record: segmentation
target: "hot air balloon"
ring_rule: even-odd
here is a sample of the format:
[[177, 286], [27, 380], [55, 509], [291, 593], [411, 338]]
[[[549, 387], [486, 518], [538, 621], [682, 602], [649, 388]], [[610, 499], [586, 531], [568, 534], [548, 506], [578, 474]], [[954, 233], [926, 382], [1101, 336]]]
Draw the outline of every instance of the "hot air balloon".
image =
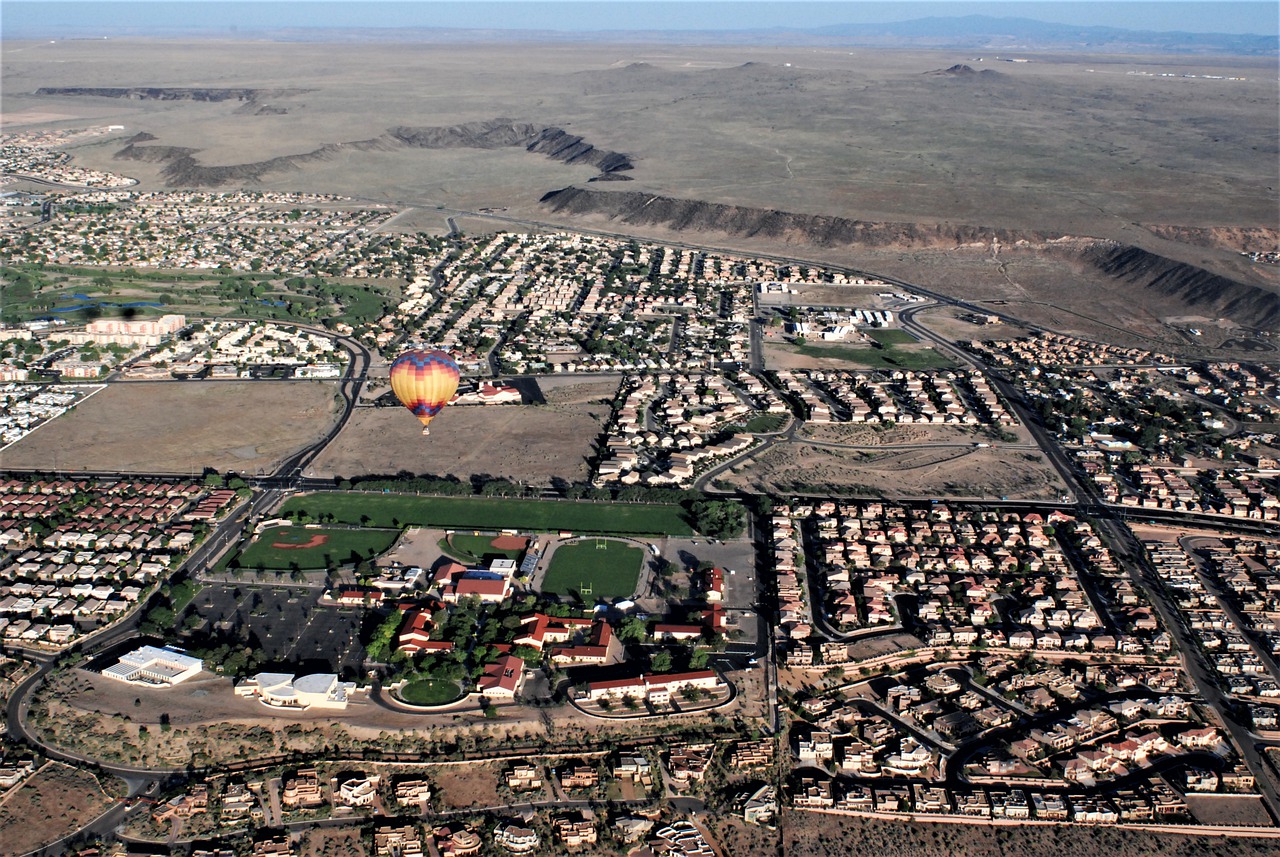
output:
[[438, 414], [454, 395], [459, 382], [460, 373], [457, 364], [448, 354], [439, 350], [427, 351], [414, 349], [405, 352], [395, 359], [390, 368], [390, 383], [395, 396], [424, 424], [423, 435], [429, 435], [428, 423]]

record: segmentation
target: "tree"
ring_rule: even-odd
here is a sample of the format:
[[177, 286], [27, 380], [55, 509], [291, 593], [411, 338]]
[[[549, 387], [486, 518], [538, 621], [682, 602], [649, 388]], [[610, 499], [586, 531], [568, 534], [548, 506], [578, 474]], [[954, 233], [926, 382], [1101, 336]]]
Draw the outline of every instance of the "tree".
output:
[[709, 659], [709, 652], [704, 649], [697, 649], [691, 655], [689, 661], [689, 666], [691, 669], [698, 670], [705, 668]]
[[525, 661], [526, 664], [531, 667], [536, 667], [541, 663], [542, 653], [533, 646], [521, 644], [512, 647], [511, 654]]
[[699, 499], [690, 504], [689, 511], [693, 525], [700, 533], [717, 538], [734, 538], [742, 533], [744, 526], [744, 508], [735, 501], [723, 500]]
[[628, 617], [622, 621], [617, 632], [618, 638], [625, 642], [639, 642], [644, 640], [647, 635], [647, 628], [644, 621], [636, 617]]
[[650, 665], [651, 669], [654, 673], [665, 673], [670, 671], [672, 667], [672, 657], [669, 651], [659, 651], [652, 656]]
[[396, 610], [382, 622], [374, 632], [366, 648], [366, 655], [369, 660], [377, 662], [383, 662], [387, 661], [391, 653], [392, 640], [396, 638], [403, 616], [402, 611]]

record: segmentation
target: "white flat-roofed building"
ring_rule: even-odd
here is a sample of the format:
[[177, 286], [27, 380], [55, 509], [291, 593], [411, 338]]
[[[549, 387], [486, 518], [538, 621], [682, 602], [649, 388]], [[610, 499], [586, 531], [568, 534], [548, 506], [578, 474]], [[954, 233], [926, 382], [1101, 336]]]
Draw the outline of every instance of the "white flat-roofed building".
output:
[[294, 674], [272, 673], [260, 673], [236, 685], [235, 694], [246, 697], [256, 697], [265, 704], [272, 707], [304, 709], [313, 707], [344, 710], [358, 686], [353, 682], [341, 682], [336, 674], [313, 674], [295, 678]]
[[103, 670], [102, 675], [132, 684], [166, 687], [175, 685], [198, 674], [203, 668], [202, 660], [190, 656], [180, 650], [168, 647], [145, 646], [121, 656], [116, 664]]

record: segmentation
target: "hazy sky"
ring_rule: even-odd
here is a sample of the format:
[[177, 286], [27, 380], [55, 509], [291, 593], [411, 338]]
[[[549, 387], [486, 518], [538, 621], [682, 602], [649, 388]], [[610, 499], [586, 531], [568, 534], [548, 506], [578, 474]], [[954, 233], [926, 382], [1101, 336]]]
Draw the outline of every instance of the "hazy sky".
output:
[[114, 2], [110, 0], [4, 0], [0, 33], [7, 37], [55, 36], [59, 29], [156, 31], [195, 30], [230, 33], [286, 27], [435, 27], [565, 30], [685, 30], [803, 28], [846, 23], [875, 23], [935, 16], [983, 15], [1032, 18], [1049, 22], [1165, 31], [1276, 34], [1280, 23], [1280, 5], [1275, 2], [1171, 2], [1167, 0], [1138, 0], [1134, 2], [1064, 2], [1060, 0], [1022, 0], [1018, 2], [964, 2], [960, 0], [901, 0], [897, 2], [810, 2], [806, 0], [667, 2], [644, 0], [508, 0], [504, 2], [387, 2], [383, 0], [224, 2], [217, 0]]

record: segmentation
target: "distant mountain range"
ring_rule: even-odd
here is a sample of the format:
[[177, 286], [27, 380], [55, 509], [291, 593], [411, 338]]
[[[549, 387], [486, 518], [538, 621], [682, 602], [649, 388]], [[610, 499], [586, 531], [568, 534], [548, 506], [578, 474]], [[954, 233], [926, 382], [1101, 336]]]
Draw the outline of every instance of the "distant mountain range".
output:
[[111, 36], [170, 36], [271, 39], [282, 41], [351, 43], [372, 42], [470, 43], [491, 42], [535, 42], [854, 47], [945, 49], [1007, 53], [1021, 51], [1086, 53], [1280, 56], [1280, 35], [1172, 32], [1061, 24], [1032, 19], [973, 15], [951, 17], [930, 17], [887, 23], [834, 25], [812, 28], [653, 30], [468, 29], [437, 27], [360, 27], [352, 28], [258, 25], [222, 26], [170, 18], [163, 22], [108, 24], [64, 21], [57, 24], [18, 23], [5, 26], [5, 39], [50, 38], [101, 38]]
[[808, 35], [840, 40], [847, 44], [864, 45], [939, 47], [974, 49], [1010, 49], [1140, 53], [1144, 52], [1198, 54], [1270, 55], [1280, 51], [1280, 34], [1266, 35], [1143, 31], [1101, 26], [1076, 26], [1029, 19], [973, 15], [957, 17], [930, 17], [893, 23], [836, 25], [804, 31]]
[[272, 37], [293, 41], [367, 41], [488, 42], [512, 41], [748, 45], [954, 49], [970, 51], [1021, 51], [1089, 53], [1280, 56], [1280, 34], [1270, 35], [1145, 31], [1101, 26], [1076, 26], [1029, 19], [973, 15], [954, 17], [931, 17], [880, 24], [845, 24], [806, 29], [792, 28], [732, 30], [627, 30], [591, 31], [429, 28], [334, 30], [295, 28], [269, 33]]

